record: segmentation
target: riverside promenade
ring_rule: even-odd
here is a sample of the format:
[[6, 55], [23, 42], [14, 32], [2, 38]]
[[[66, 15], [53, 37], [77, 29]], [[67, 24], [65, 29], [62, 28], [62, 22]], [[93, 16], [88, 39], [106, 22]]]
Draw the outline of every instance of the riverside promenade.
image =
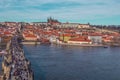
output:
[[2, 72], [0, 78], [0, 80], [33, 80], [33, 73], [31, 69], [30, 63], [25, 57], [23, 49], [21, 48], [19, 43], [18, 41], [18, 37], [16, 34], [7, 45], [6, 52], [7, 50], [7, 54], [5, 55], [4, 56], [2, 64]]

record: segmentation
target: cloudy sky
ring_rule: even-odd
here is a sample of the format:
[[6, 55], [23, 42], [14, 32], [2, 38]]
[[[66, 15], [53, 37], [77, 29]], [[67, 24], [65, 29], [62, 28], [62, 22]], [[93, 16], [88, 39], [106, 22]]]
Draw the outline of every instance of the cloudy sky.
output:
[[32, 22], [47, 21], [45, 20], [49, 17], [52, 17], [59, 20], [59, 21], [64, 22], [71, 22], [84, 23], [88, 23], [88, 22], [92, 24], [115, 24], [120, 25], [120, 0], [0, 0], [0, 21], [23, 21]]

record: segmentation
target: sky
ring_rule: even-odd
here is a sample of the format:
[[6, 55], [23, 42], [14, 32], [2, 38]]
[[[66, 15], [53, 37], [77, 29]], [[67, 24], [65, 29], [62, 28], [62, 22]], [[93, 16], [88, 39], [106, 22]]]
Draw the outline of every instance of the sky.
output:
[[86, 23], [102, 25], [120, 25], [120, 0], [0, 0], [0, 22], [9, 21], [22, 22], [20, 21], [29, 22], [40, 22], [47, 21], [48, 16], [49, 17], [53, 17], [51, 18], [57, 19], [61, 22], [65, 22], [80, 23]]

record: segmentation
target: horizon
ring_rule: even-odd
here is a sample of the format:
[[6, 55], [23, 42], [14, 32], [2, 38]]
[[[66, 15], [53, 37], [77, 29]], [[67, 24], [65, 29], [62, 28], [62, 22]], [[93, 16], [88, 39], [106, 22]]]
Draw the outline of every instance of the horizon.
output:
[[[101, 26], [110, 26], [115, 25], [116, 26], [120, 26], [120, 24], [92, 24], [88, 22], [89, 23], [85, 23], [75, 22], [62, 22], [58, 21], [61, 23], [70, 23], [83, 24], [87, 24], [94, 25], [98, 26], [96, 25]], [[12, 22], [15, 23], [13, 22], [20, 23], [20, 22], [27, 23], [43, 23], [41, 22], [45, 23], [43, 22], [47, 23], [47, 21], [35, 21], [31, 22], [25, 21], [0, 21], [0, 23], [8, 22]]]
[[120, 7], [120, 1], [118, 0], [91, 0], [93, 1], [86, 0], [82, 1], [84, 0], [63, 0], [59, 1], [53, 0], [44, 0], [46, 1], [38, 0], [30, 0], [32, 1], [26, 0], [1, 0], [0, 7], [0, 22], [35, 22], [46, 22], [46, 19], [51, 16], [52, 17], [56, 19], [61, 22], [79, 23], [83, 23], [84, 24], [88, 23], [96, 25], [120, 25], [120, 10], [117, 8]]

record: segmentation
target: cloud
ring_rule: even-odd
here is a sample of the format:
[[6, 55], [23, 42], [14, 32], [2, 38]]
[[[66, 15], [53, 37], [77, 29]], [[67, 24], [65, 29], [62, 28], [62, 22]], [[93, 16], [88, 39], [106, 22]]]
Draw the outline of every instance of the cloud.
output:
[[[102, 19], [104, 20], [104, 19], [109, 21], [110, 17], [114, 17], [120, 15], [120, 11], [119, 9], [120, 5], [120, 1], [118, 0], [58, 0], [60, 1], [56, 0], [1, 0], [0, 7], [0, 16], [2, 21], [12, 19], [18, 20], [18, 21], [23, 19], [24, 20], [28, 21], [45, 20], [46, 18], [51, 16], [58, 19], [62, 21], [72, 21], [76, 22], [85, 21], [87, 22], [97, 20], [101, 23], [103, 22]], [[6, 16], [7, 18], [7, 19], [5, 18]], [[117, 18], [116, 20], [118, 20]]]

